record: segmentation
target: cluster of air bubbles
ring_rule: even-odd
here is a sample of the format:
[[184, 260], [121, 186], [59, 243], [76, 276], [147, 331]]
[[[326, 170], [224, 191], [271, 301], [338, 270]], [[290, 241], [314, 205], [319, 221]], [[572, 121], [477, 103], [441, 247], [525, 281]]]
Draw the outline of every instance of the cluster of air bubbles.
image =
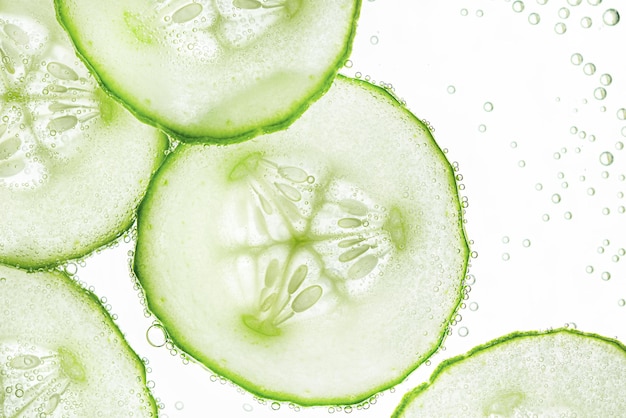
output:
[[[464, 16], [468, 16], [470, 14], [468, 10], [469, 9], [463, 8], [460, 11], [460, 15], [466, 17]], [[478, 17], [482, 17], [484, 16], [484, 12], [482, 9], [478, 9], [477, 11], [476, 9], [475, 16]]]

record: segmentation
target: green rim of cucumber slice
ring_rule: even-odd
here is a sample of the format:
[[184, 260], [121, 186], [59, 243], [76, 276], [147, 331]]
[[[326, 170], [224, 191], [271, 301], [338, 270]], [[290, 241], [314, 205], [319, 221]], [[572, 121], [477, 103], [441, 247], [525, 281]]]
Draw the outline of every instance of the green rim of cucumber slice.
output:
[[288, 129], [227, 146], [179, 144], [156, 174], [138, 213], [138, 235], [134, 269], [146, 293], [149, 308], [162, 322], [173, 342], [203, 365], [259, 396], [306, 405], [354, 404], [400, 382], [439, 347], [461, 299], [468, 254], [454, 172], [426, 126], [383, 89], [362, 81], [338, 77], [331, 89]]
[[558, 329], [545, 332], [517, 332], [497, 339], [475, 348], [468, 353], [445, 361], [435, 370], [428, 383], [424, 383], [405, 395], [400, 405], [393, 414], [393, 418], [405, 418], [431, 416], [443, 417], [512, 417], [525, 416], [560, 417], [621, 417], [626, 407], [626, 347], [618, 341], [595, 334], [581, 332], [573, 329]]
[[350, 52], [361, 0], [319, 0], [314, 2], [301, 0], [228, 0], [213, 2], [206, 0], [166, 0], [157, 2], [144, 0], [87, 1], [55, 0], [59, 20], [72, 38], [77, 49], [107, 91], [117, 98], [140, 119], [156, 126], [183, 141], [229, 143], [245, 140], [262, 133], [283, 129], [300, 116], [306, 108], [326, 91]]

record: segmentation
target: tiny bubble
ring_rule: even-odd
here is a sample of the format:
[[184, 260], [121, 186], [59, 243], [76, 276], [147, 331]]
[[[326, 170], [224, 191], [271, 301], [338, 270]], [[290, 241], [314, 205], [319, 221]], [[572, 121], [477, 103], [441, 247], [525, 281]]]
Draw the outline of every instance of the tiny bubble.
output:
[[523, 2], [518, 0], [518, 1], [513, 2], [512, 7], [513, 11], [517, 12], [515, 13], [520, 13], [524, 10], [525, 6]]
[[595, 189], [592, 187], [591, 187], [587, 189], [587, 193], [590, 197], [591, 196], [595, 195]]
[[252, 405], [248, 404], [249, 403], [244, 403], [243, 406], [244, 411], [248, 412], [252, 412], [253, 410], [253, 409]]
[[563, 19], [567, 19], [570, 15], [570, 11], [568, 8], [564, 7], [562, 7], [558, 12], [558, 16]]
[[589, 17], [583, 17], [581, 20], [581, 26], [584, 28], [590, 28], [592, 25], [592, 19]]
[[563, 34], [567, 31], [567, 27], [566, 26], [563, 22], [560, 22], [556, 24], [554, 29], [557, 34]]
[[543, 189], [543, 185], [541, 183], [537, 183], [535, 186], [535, 188], [537, 191], [541, 191]]
[[594, 272], [594, 267], [590, 265], [587, 265], [585, 269], [586, 273], [591, 274]]
[[456, 91], [456, 90], [455, 86], [451, 85], [450, 84], [447, 88], [447, 92], [450, 94], [454, 94]]
[[615, 143], [615, 149], [620, 150], [621, 150], [625, 147], [624, 146], [623, 142], [619, 141]]
[[579, 133], [578, 132], [578, 128], [576, 126], [572, 126], [570, 129], [570, 133], [573, 134]]
[[600, 83], [604, 86], [609, 86], [612, 82], [612, 76], [609, 74], [605, 74], [607, 73], [600, 75]]
[[468, 328], [463, 326], [458, 329], [458, 335], [462, 337], [468, 336], [469, 332]]
[[467, 16], [468, 14], [468, 10], [464, 8], [460, 10], [460, 14], [463, 16]]
[[516, 141], [512, 141], [510, 144], [510, 147], [513, 148], [517, 148], [517, 144], [518, 145]]
[[556, 204], [561, 202], [561, 196], [558, 194], [553, 194], [551, 198], [552, 202]]
[[471, 302], [469, 305], [469, 309], [472, 311], [474, 311], [478, 310], [479, 306], [476, 302]]
[[594, 97], [598, 100], [603, 100], [605, 99], [607, 95], [607, 91], [603, 87], [599, 87], [594, 90]]
[[617, 112], [617, 118], [620, 120], [626, 120], [626, 109], [624, 108], [620, 108]]
[[568, 211], [564, 213], [564, 218], [567, 220], [571, 220], [573, 215], [572, 214], [572, 213]]
[[502, 255], [502, 259], [503, 261], [507, 261], [510, 260], [510, 254], [508, 253], [503, 253]]
[[626, 306], [626, 300], [624, 299], [619, 299], [618, 302], [618, 306], [622, 307]]
[[592, 63], [586, 63], [583, 68], [583, 72], [587, 75], [593, 75], [596, 71], [596, 66]]
[[543, 216], [542, 214], [542, 219], [544, 222], [548, 222], [550, 219], [550, 218], [549, 214], [544, 214]]
[[373, 45], [377, 45], [379, 43], [379, 39], [376, 35], [370, 37], [370, 43]]
[[354, 63], [350, 60], [347, 60], [344, 65], [347, 68], [352, 68], [353, 64]]
[[520, 160], [519, 162], [518, 160], [518, 165], [520, 168], [524, 168], [526, 165], [526, 164], [525, 160]]
[[548, 0], [537, 0], [537, 3], [541, 5], [546, 5], [548, 2]]
[[602, 165], [607, 166], [611, 165], [614, 161], [614, 157], [612, 153], [607, 151], [601, 153], [599, 159]]
[[572, 6], [577, 6], [581, 4], [582, 0], [567, 0], [568, 4], [570, 4]]
[[527, 248], [530, 247], [531, 243], [532, 242], [528, 239], [524, 239], [522, 243], [523, 246]]
[[174, 406], [177, 410], [181, 410], [185, 407], [184, 406], [183, 402], [179, 401], [177, 401]]
[[502, 242], [506, 244], [509, 243], [510, 240], [508, 236], [503, 236], [502, 238]]
[[483, 108], [486, 112], [490, 112], [492, 111], [494, 107], [492, 103], [490, 102], [485, 102], [483, 106]]
[[613, 9], [607, 9], [603, 14], [603, 22], [608, 26], [615, 26], [620, 20], [620, 16], [617, 10]]
[[476, 16], [479, 17], [483, 17], [484, 15], [484, 14], [483, 10], [480, 9], [476, 11]]
[[483, 133], [485, 132], [487, 128], [486, 129], [486, 125], [482, 124], [478, 127], [479, 132]]
[[603, 272], [601, 275], [601, 279], [605, 281], [606, 281], [610, 280], [611, 276], [612, 275], [608, 272]]
[[539, 14], [535, 13], [531, 13], [528, 18], [529, 23], [532, 25], [536, 25], [540, 23], [540, 18]]

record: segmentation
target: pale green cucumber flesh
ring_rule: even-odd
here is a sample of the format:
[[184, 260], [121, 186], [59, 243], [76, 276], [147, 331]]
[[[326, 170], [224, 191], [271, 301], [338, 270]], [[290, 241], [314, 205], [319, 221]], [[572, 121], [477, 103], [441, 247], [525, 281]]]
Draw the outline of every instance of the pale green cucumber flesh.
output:
[[162, 322], [174, 342], [201, 363], [257, 395], [307, 405], [356, 403], [401, 381], [438, 348], [460, 299], [468, 255], [453, 170], [425, 126], [384, 90], [364, 82], [338, 77], [331, 89], [288, 129], [224, 147], [215, 145], [179, 145], [156, 174], [138, 213], [138, 237], [134, 266], [151, 309]]
[[545, 332], [514, 333], [475, 348], [467, 354], [447, 360], [438, 367], [428, 382], [419, 386], [405, 396], [393, 415], [394, 418], [431, 417], [552, 417], [557, 418], [590, 417], [623, 417], [626, 410], [626, 347], [618, 341], [568, 328]]
[[0, 262], [31, 268], [55, 265], [67, 259], [82, 256], [119, 236], [133, 221], [135, 210], [149, 182], [150, 177], [162, 160], [168, 143], [167, 138], [157, 130], [136, 120], [131, 114], [104, 93], [77, 56], [69, 39], [57, 22], [52, 4], [44, 0], [5, 2], [0, 11], [0, 174]]
[[47, 417], [52, 418], [69, 417], [157, 417], [156, 403], [147, 389], [144, 365], [128, 345], [117, 327], [94, 295], [81, 288], [76, 282], [58, 271], [29, 273], [22, 270], [0, 265], [0, 304], [3, 314], [0, 323], [0, 417]]
[[163, 1], [131, 0], [100, 1], [96, 0], [56, 0], [57, 13], [60, 21], [72, 38], [79, 53], [97, 75], [103, 86], [140, 118], [187, 142], [207, 142], [232, 143], [286, 127], [328, 88], [350, 51], [361, 0], [275, 0], [267, 1], [245, 0], [228, 0], [213, 2], [206, 0], [167, 0]]

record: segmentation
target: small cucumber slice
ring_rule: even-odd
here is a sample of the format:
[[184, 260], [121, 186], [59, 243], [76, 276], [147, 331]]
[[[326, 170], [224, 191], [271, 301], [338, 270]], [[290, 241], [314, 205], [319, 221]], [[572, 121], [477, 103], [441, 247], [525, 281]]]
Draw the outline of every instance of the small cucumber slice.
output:
[[52, 4], [44, 0], [4, 2], [0, 10], [0, 194], [0, 262], [32, 268], [57, 264], [62, 260], [81, 256], [112, 240], [131, 224], [135, 209], [145, 191], [150, 177], [162, 160], [168, 139], [157, 130], [138, 121], [128, 112], [104, 93], [76, 55], [69, 39], [57, 22]]
[[158, 126], [184, 141], [233, 142], [286, 127], [329, 87], [335, 74], [349, 54], [361, 0], [159, 0], [56, 0], [59, 19], [73, 39], [77, 49], [97, 74], [103, 85], [141, 119]]
[[626, 347], [618, 341], [569, 329], [561, 329], [547, 332], [514, 333], [475, 348], [467, 354], [446, 361], [437, 368], [429, 382], [421, 385], [406, 395], [392, 417], [398, 418], [425, 417], [566, 417], [623, 417], [626, 410]]
[[453, 170], [425, 126], [382, 89], [364, 82], [339, 77], [332, 88], [288, 129], [230, 146], [182, 144], [173, 152], [153, 180], [138, 216], [138, 235], [135, 270], [145, 290], [150, 309], [161, 319], [175, 343], [203, 364], [259, 396], [307, 405], [355, 403], [399, 382], [437, 349], [458, 303], [468, 255]]
[[156, 405], [146, 386], [144, 365], [127, 344], [119, 330], [94, 295], [81, 288], [67, 276], [57, 271], [31, 273], [0, 265], [0, 306], [2, 310], [0, 325], [0, 417], [157, 417]]

